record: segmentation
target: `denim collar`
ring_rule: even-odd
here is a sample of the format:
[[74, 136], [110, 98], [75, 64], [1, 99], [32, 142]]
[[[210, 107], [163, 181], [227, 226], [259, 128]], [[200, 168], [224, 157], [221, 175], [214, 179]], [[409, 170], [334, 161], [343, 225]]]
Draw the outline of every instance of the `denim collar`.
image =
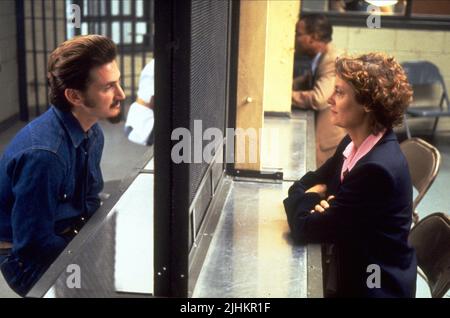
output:
[[59, 119], [66, 130], [75, 148], [78, 148], [85, 138], [90, 138], [94, 133], [94, 129], [92, 129], [95, 125], [93, 126], [85, 133], [81, 126], [79, 122], [73, 115], [70, 111], [62, 111], [55, 107], [56, 106], [51, 105], [51, 108]]

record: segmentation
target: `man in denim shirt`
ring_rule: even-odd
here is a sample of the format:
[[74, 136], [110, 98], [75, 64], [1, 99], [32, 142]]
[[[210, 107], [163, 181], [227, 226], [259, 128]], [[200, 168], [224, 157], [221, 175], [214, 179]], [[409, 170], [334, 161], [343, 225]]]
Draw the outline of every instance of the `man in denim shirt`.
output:
[[100, 205], [99, 193], [103, 186], [103, 182], [100, 164], [104, 141], [103, 133], [97, 121], [101, 119], [113, 118], [120, 114], [120, 102], [126, 98], [119, 83], [120, 73], [116, 63], [116, 46], [110, 39], [97, 35], [89, 35], [74, 38], [63, 43], [51, 54], [48, 63], [49, 96], [52, 104], [48, 110], [21, 130], [8, 146], [0, 161], [0, 265], [2, 273], [11, 288], [24, 297], [49, 266], [62, 251], [81, 226], [96, 210]]

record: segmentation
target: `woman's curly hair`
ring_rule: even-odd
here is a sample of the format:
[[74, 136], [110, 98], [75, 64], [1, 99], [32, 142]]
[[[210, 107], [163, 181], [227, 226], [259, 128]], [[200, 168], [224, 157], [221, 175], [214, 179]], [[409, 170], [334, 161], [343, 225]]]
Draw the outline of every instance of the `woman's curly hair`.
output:
[[336, 71], [337, 75], [352, 86], [355, 92], [355, 98], [357, 102], [367, 107], [370, 111], [370, 125], [372, 133], [376, 134], [385, 129], [389, 129], [401, 123], [406, 109], [411, 104], [413, 92], [406, 75], [403, 69], [395, 59], [382, 53], [369, 53], [354, 57], [344, 57], [336, 59]]

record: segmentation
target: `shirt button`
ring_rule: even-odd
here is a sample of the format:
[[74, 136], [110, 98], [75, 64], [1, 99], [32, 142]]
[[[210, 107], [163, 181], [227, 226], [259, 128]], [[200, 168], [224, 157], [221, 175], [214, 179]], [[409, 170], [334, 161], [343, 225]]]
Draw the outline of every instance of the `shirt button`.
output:
[[64, 194], [63, 197], [65, 200], [67, 198], [67, 194]]

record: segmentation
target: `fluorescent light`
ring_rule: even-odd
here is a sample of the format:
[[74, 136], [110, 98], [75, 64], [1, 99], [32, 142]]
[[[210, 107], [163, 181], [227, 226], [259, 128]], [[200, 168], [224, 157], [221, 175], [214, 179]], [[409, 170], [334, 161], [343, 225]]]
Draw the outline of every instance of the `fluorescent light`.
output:
[[395, 5], [398, 1], [396, 0], [364, 0], [370, 4], [378, 7], [387, 6]]

